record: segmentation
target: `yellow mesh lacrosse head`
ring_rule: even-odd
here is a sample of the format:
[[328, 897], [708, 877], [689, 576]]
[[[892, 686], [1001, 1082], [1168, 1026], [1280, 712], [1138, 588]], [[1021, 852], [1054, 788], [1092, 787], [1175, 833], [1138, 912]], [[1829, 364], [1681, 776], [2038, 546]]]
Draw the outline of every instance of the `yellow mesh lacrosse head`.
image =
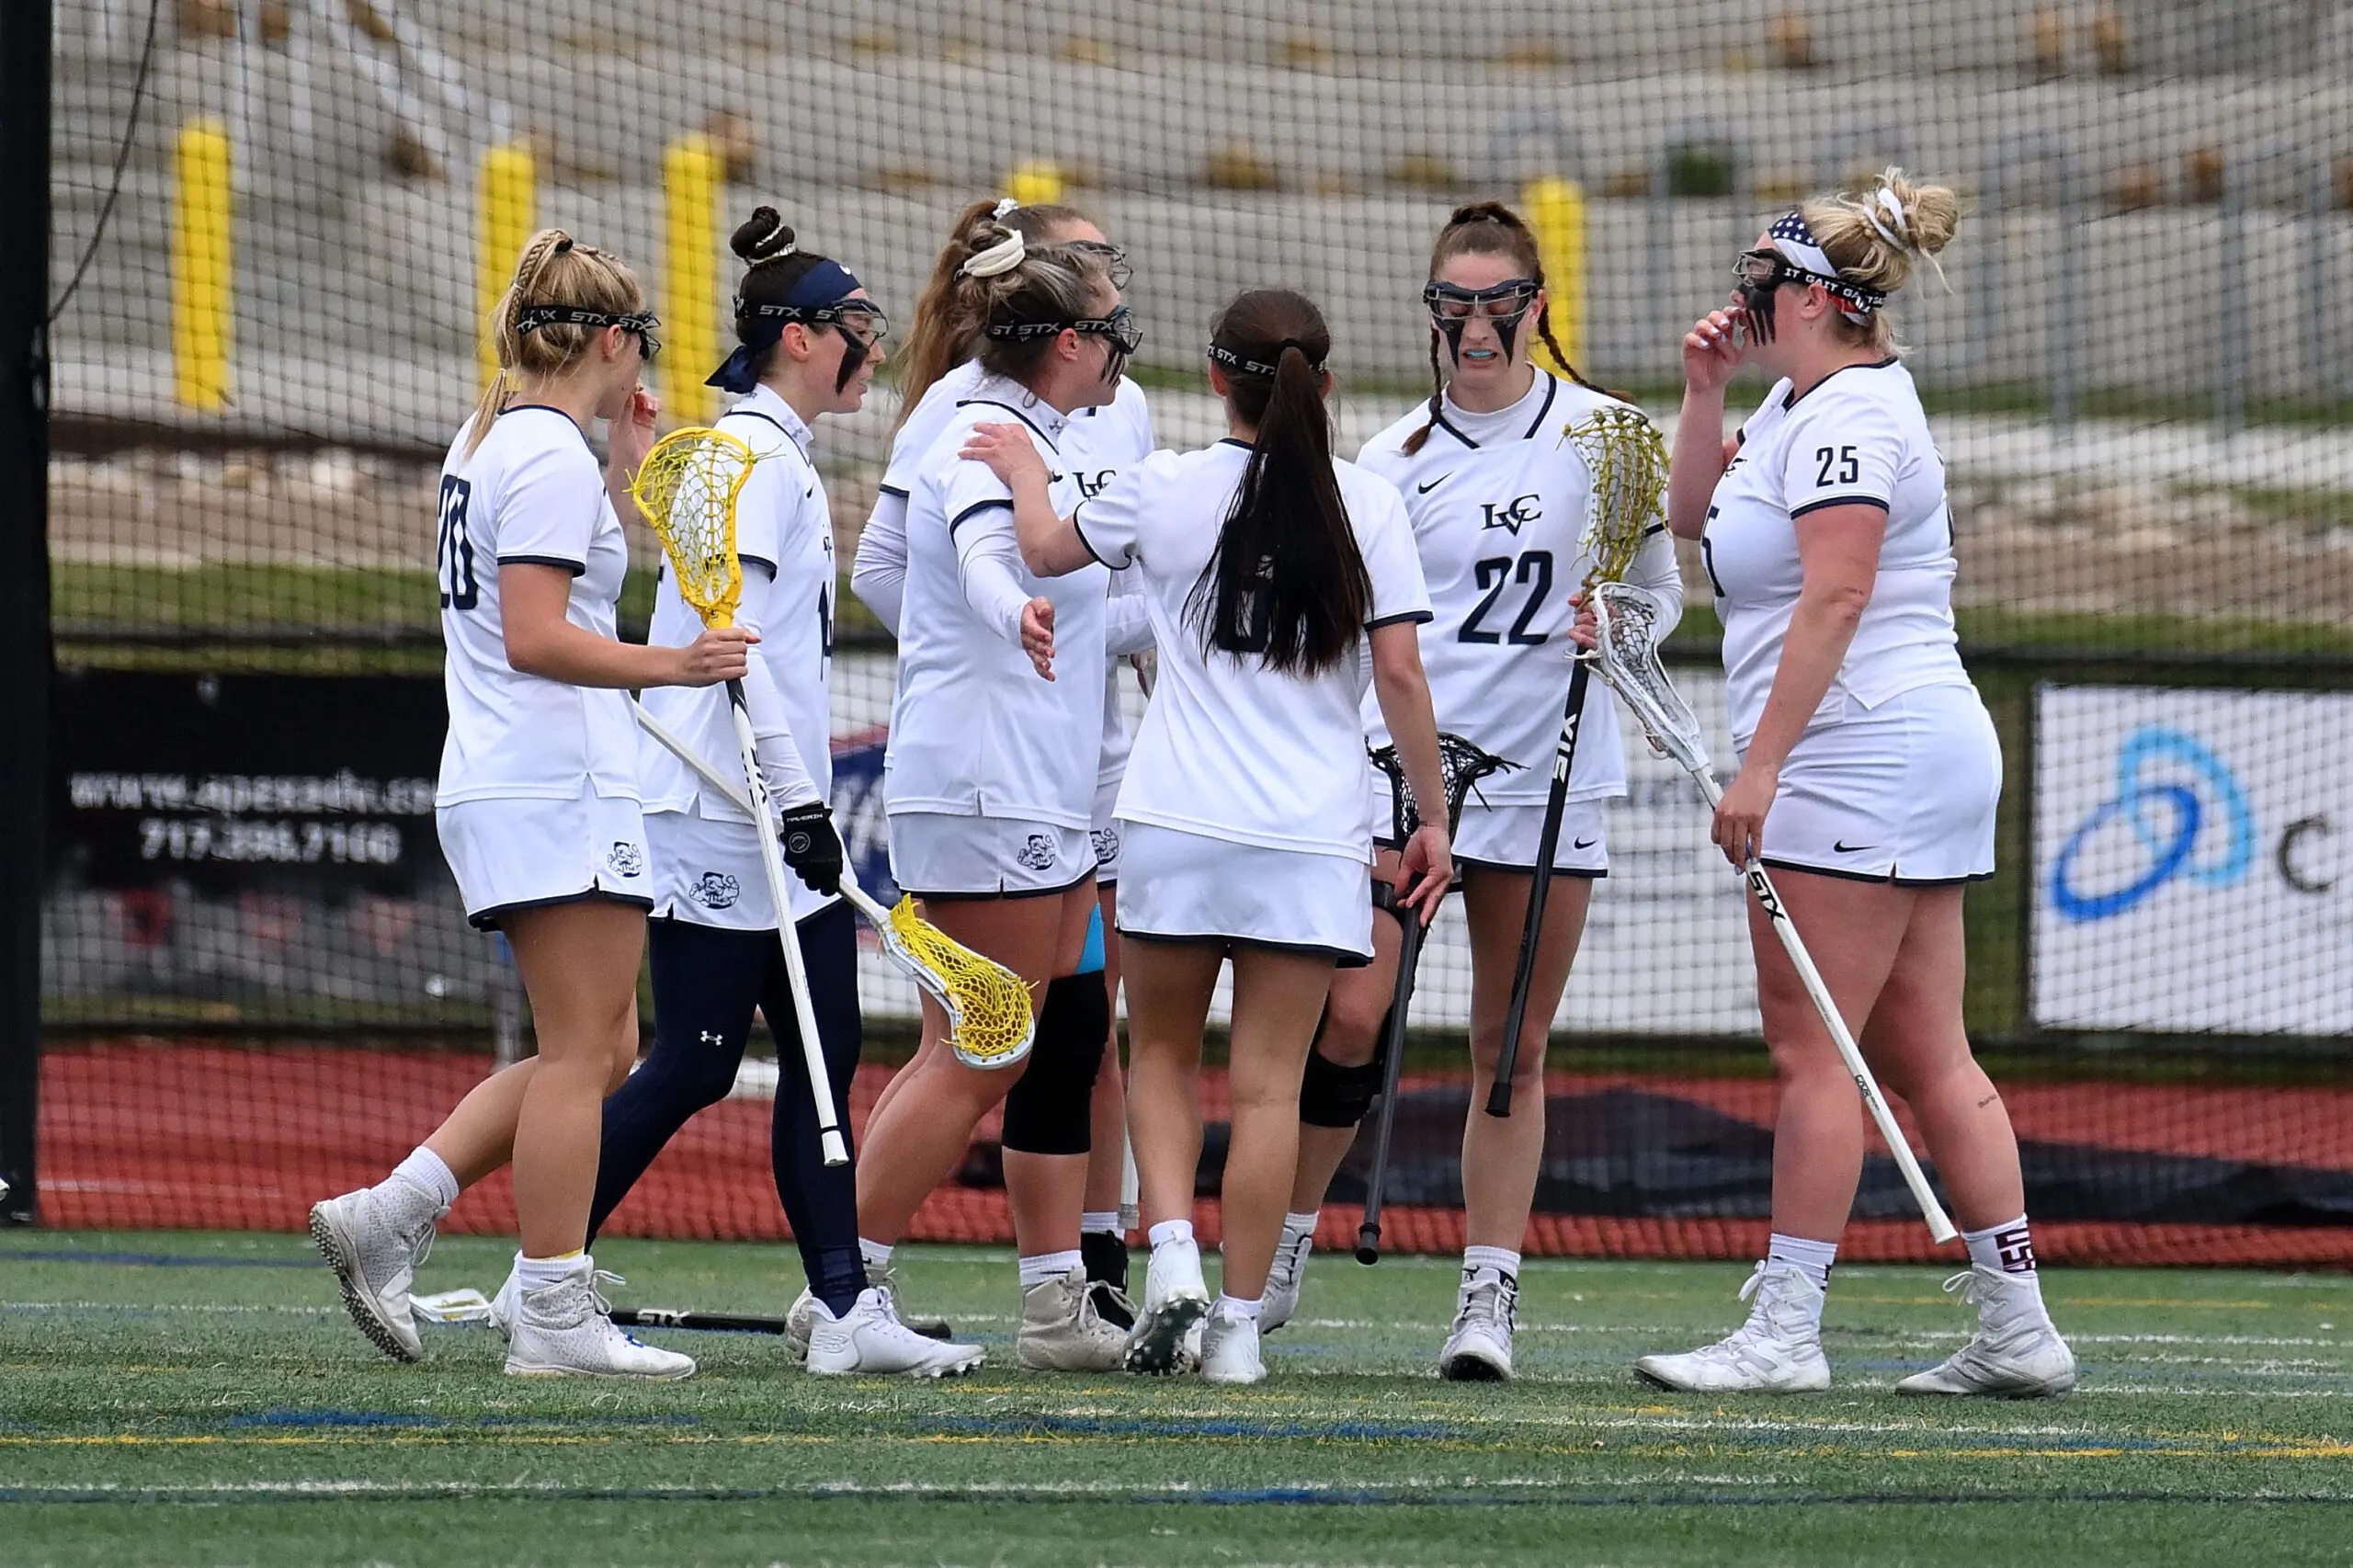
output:
[[687, 427], [673, 432], [657, 442], [644, 460], [631, 486], [632, 498], [659, 540], [683, 599], [711, 627], [729, 627], [741, 595], [742, 574], [735, 542], [735, 503], [756, 459], [750, 446], [734, 437], [709, 427]]
[[885, 947], [947, 1010], [950, 1023], [949, 1043], [957, 1058], [978, 1069], [1011, 1067], [1027, 1057], [1033, 1040], [1034, 1024], [1028, 988], [1014, 971], [957, 943], [915, 914], [912, 896], [903, 898], [892, 911], [883, 936]]
[[1582, 547], [1595, 564], [1590, 582], [1619, 581], [1630, 569], [1651, 528], [1659, 521], [1667, 478], [1667, 450], [1658, 430], [1646, 415], [1631, 408], [1611, 406], [1599, 409], [1567, 427], [1563, 438], [1575, 446], [1592, 474]]

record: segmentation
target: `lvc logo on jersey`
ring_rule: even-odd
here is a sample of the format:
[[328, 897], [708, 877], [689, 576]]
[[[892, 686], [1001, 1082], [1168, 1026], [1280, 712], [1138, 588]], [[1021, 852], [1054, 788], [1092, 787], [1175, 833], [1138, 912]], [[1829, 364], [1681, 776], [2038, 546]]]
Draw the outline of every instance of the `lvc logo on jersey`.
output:
[[733, 907], [741, 898], [741, 887], [738, 879], [732, 875], [716, 871], [707, 871], [699, 876], [690, 890], [690, 895], [696, 903], [713, 910], [723, 910]]
[[1529, 494], [1516, 497], [1507, 504], [1483, 504], [1483, 527], [1489, 529], [1502, 528], [1517, 535], [1524, 525], [1540, 519], [1542, 516], [1538, 494]]
[[1117, 470], [1106, 469], [1091, 472], [1082, 470], [1074, 472], [1072, 476], [1075, 481], [1084, 499], [1095, 499], [1116, 476]]

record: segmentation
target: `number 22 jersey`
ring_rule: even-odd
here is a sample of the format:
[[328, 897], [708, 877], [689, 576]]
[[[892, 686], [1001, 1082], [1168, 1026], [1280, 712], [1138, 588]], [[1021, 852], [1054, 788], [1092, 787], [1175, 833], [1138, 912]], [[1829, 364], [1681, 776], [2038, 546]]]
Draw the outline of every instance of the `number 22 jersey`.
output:
[[[1591, 567], [1581, 547], [1591, 474], [1565, 430], [1599, 408], [1626, 406], [1605, 394], [1539, 370], [1529, 394], [1504, 410], [1472, 415], [1448, 401], [1419, 453], [1406, 454], [1403, 444], [1429, 416], [1420, 407], [1367, 443], [1358, 461], [1396, 485], [1404, 497], [1435, 618], [1421, 629], [1421, 650], [1438, 730], [1461, 735], [1518, 767], [1481, 781], [1478, 799], [1496, 807], [1545, 802], [1571, 676], [1568, 602]], [[1597, 683], [1586, 707], [1566, 799], [1582, 801], [1624, 795], [1628, 785], [1617, 705]], [[1681, 611], [1681, 585], [1663, 517], [1654, 517], [1627, 579], [1659, 601], [1663, 627], [1671, 628]], [[1373, 744], [1389, 738], [1376, 706], [1368, 701], [1363, 717]]]

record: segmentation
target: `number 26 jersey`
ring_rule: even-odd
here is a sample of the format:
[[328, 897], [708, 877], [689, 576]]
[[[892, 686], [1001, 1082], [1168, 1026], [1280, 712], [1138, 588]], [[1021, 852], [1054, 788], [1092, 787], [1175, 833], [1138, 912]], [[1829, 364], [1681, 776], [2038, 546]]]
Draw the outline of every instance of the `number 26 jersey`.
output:
[[[1456, 733], [1519, 767], [1482, 781], [1470, 809], [1544, 803], [1572, 674], [1569, 601], [1592, 566], [1581, 546], [1592, 475], [1565, 433], [1570, 424], [1618, 401], [1539, 369], [1529, 394], [1505, 410], [1472, 415], [1448, 401], [1419, 453], [1406, 454], [1403, 444], [1429, 416], [1420, 407], [1365, 444], [1358, 463], [1395, 484], [1404, 495], [1435, 617], [1419, 630], [1421, 652], [1439, 731]], [[1597, 683], [1585, 710], [1566, 799], [1583, 801], [1624, 795], [1627, 784], [1618, 706]], [[1682, 588], [1663, 517], [1645, 521], [1646, 539], [1625, 579], [1659, 601], [1663, 627], [1671, 628], [1680, 615]], [[1372, 744], [1389, 739], [1375, 702], [1366, 701], [1363, 717]]]

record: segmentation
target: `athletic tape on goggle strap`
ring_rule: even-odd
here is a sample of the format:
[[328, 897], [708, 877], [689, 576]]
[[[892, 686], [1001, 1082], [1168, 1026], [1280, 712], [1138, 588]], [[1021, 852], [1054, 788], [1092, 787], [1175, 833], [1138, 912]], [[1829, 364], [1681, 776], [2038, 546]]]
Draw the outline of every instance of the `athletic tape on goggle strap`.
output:
[[[1272, 380], [1278, 373], [1281, 356], [1286, 349], [1297, 348], [1304, 358], [1308, 353], [1307, 346], [1294, 339], [1286, 339], [1277, 345], [1253, 347], [1238, 351], [1212, 343], [1207, 347], [1207, 357], [1214, 362], [1248, 376]], [[1311, 374], [1322, 375], [1325, 367], [1324, 360], [1310, 359], [1308, 366]]]

